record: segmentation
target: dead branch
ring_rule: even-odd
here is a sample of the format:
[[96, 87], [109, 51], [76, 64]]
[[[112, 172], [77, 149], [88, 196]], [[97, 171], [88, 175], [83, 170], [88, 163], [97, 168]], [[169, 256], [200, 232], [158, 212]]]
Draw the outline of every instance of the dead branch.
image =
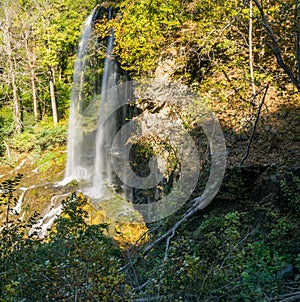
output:
[[300, 294], [296, 294], [298, 295], [294, 295], [285, 299], [284, 299], [279, 302], [290, 302], [299, 301], [300, 299]]
[[285, 298], [297, 295], [300, 295], [300, 291], [295, 291], [297, 292], [291, 292], [280, 296], [280, 298]]
[[135, 288], [133, 288], [133, 292], [135, 293], [139, 292], [145, 288], [150, 282], [148, 279], [146, 282], [139, 286]]
[[134, 262], [129, 252], [128, 254], [130, 266], [132, 270], [134, 277], [136, 283], [139, 284], [139, 282], [135, 267], [134, 266], [135, 263]]
[[175, 233], [175, 230], [173, 230], [171, 234], [167, 239], [165, 253], [164, 257], [164, 261], [166, 261], [168, 257], [168, 253], [170, 242], [170, 240], [174, 237]]
[[155, 301], [159, 301], [159, 299], [167, 298], [167, 296], [161, 296], [157, 297], [158, 296], [154, 297], [140, 298], [139, 298], [131, 300], [131, 302], [142, 302]]
[[252, 129], [252, 131], [250, 139], [248, 143], [247, 149], [245, 154], [240, 163], [240, 165], [241, 167], [249, 155], [250, 151], [251, 144], [253, 140], [256, 129], [260, 116], [261, 111], [264, 103], [267, 92], [269, 87], [269, 82], [265, 87], [264, 95], [263, 96], [261, 103], [259, 107], [256, 119]]
[[299, 22], [299, 15], [298, 17], [299, 11], [299, 2], [300, 1], [296, 0], [295, 6], [294, 19], [294, 34], [296, 37], [295, 45], [296, 59], [296, 64], [298, 73], [297, 76], [297, 80], [300, 85], [300, 41]]
[[[192, 202], [193, 202], [193, 204], [190, 209], [186, 211], [178, 221], [164, 234], [158, 238], [151, 244], [146, 247], [143, 252], [144, 255], [148, 253], [159, 243], [167, 238], [169, 238], [167, 242], [166, 251], [167, 253], [168, 243], [170, 240], [175, 234], [180, 225], [190, 217], [200, 210], [203, 209], [210, 204], [211, 200], [211, 192], [215, 190], [215, 188], [219, 185], [216, 181], [216, 183], [212, 184], [210, 188], [204, 193], [199, 197], [195, 198]], [[165, 252], [165, 256], [166, 258], [166, 254]]]
[[151, 244], [145, 249], [144, 250], [143, 254], [147, 254], [152, 248], [160, 242], [167, 238], [167, 237], [172, 236], [173, 238], [173, 234], [177, 229], [186, 219], [192, 215], [190, 215], [187, 217], [187, 215], [183, 215], [183, 217], [170, 229], [164, 234], [158, 238]]
[[[133, 245], [128, 249], [128, 253], [130, 253], [133, 249], [138, 247], [139, 242], [149, 234], [154, 232], [163, 224], [160, 222], [159, 221], [158, 225], [150, 229], [149, 229], [140, 236], [137, 240], [134, 245]], [[128, 268], [133, 265], [138, 261], [139, 257], [139, 256], [134, 259], [131, 258], [130, 262], [129, 262], [120, 268], [119, 267], [118, 272], [120, 272]]]

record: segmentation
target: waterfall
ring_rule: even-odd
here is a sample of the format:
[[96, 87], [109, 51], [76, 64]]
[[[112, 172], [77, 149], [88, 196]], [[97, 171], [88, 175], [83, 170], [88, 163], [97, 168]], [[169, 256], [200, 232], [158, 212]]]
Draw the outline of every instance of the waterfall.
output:
[[[96, 40], [92, 32], [94, 17], [99, 12], [95, 11], [86, 19], [74, 69], [73, 86], [69, 119], [69, 123], [67, 153], [67, 163], [64, 184], [72, 180], [76, 180], [82, 184], [81, 187], [83, 193], [95, 199], [99, 199], [107, 197], [110, 190], [107, 188], [114, 183], [115, 176], [112, 167], [112, 145], [114, 136], [117, 132], [121, 117], [120, 113], [114, 111], [119, 108], [120, 100], [117, 85], [120, 80], [120, 76], [118, 64], [113, 55], [114, 39], [114, 32], [112, 28], [107, 38], [106, 49], [106, 53], [104, 61], [100, 89], [97, 85], [100, 83], [91, 76], [97, 73], [95, 63], [91, 61], [92, 51], [97, 47]], [[112, 15], [112, 7], [107, 12], [109, 20]]]
[[79, 180], [87, 177], [87, 173], [88, 169], [83, 160], [81, 152], [82, 150], [82, 128], [81, 121], [78, 114], [78, 110], [81, 102], [84, 86], [84, 74], [86, 67], [86, 58], [88, 50], [88, 43], [91, 36], [91, 28], [94, 12], [88, 16], [85, 22], [77, 55], [74, 67], [73, 84], [71, 99], [67, 143], [67, 162], [65, 174], [65, 182], [67, 182], [74, 179]]
[[[107, 47], [102, 78], [101, 88], [100, 109], [99, 122], [96, 139], [95, 167], [92, 188], [88, 194], [96, 198], [102, 198], [109, 195], [109, 191], [107, 189], [107, 185], [111, 185], [113, 182], [112, 159], [111, 155], [112, 151], [111, 148], [115, 134], [116, 134], [118, 121], [113, 109], [117, 108], [119, 103], [117, 86], [118, 82], [118, 67], [113, 55], [114, 39], [114, 30], [111, 28], [107, 43]], [[110, 19], [112, 14], [112, 7], [108, 11], [108, 19]]]

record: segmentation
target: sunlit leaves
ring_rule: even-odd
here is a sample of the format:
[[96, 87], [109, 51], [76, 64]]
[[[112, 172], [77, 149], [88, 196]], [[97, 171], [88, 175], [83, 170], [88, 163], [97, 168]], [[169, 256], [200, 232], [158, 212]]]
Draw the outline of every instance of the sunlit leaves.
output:
[[182, 21], [182, 16], [181, 12], [180, 1], [176, 0], [160, 1], [162, 0], [155, 1], [138, 0], [134, 1], [122, 1], [119, 6], [119, 14], [112, 23], [115, 30], [116, 42], [116, 51], [120, 58], [124, 68], [131, 70], [137, 70], [141, 72], [151, 70], [156, 63], [160, 49], [175, 32], [179, 27]]

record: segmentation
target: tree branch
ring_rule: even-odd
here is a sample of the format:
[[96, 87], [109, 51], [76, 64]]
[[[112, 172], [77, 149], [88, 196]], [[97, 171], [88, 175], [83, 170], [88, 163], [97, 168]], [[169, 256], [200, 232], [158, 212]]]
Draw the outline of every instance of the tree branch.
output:
[[244, 162], [247, 158], [249, 156], [251, 144], [253, 140], [256, 129], [259, 119], [263, 104], [264, 104], [265, 99], [269, 86], [269, 84], [267, 84], [265, 88], [264, 94], [260, 105], [258, 111], [257, 116], [255, 122], [253, 126], [251, 135], [247, 148], [246, 152], [240, 163], [240, 166], [242, 166]]
[[262, 17], [263, 21], [263, 23], [266, 29], [268, 34], [272, 41], [272, 43], [270, 46], [277, 60], [278, 65], [282, 67], [293, 83], [297, 88], [299, 92], [300, 90], [300, 84], [298, 84], [297, 78], [296, 78], [291, 70], [285, 63], [281, 55], [281, 52], [276, 38], [272, 28], [268, 20], [267, 16], [266, 16], [262, 7], [258, 0], [253, 0], [255, 3]]
[[295, 6], [294, 21], [294, 30], [296, 38], [295, 45], [296, 55], [296, 59], [297, 73], [297, 80], [299, 86], [300, 84], [300, 40], [299, 23], [299, 19], [298, 15], [299, 7], [299, 2], [300, 1], [296, 0]]
[[256, 93], [254, 77], [253, 62], [254, 61], [253, 56], [253, 46], [252, 42], [253, 28], [253, 9], [252, 0], [250, 0], [249, 3], [249, 38], [248, 36], [249, 42], [249, 62], [250, 76], [251, 82], [252, 94], [254, 97], [254, 103], [255, 101], [255, 97]]
[[285, 299], [284, 299], [279, 302], [290, 302], [299, 301], [300, 299], [300, 295], [298, 294], [299, 295], [295, 295]]
[[215, 186], [218, 186], [218, 183], [215, 183], [202, 195], [198, 197], [193, 200], [193, 204], [172, 227], [164, 234], [158, 238], [151, 244], [146, 247], [143, 252], [144, 255], [150, 252], [154, 247], [156, 245], [167, 238], [169, 238], [167, 242], [165, 256], [166, 258], [166, 254], [168, 246], [168, 242], [175, 234], [180, 225], [190, 217], [200, 210], [203, 209], [210, 204], [211, 198], [211, 191], [215, 191]]

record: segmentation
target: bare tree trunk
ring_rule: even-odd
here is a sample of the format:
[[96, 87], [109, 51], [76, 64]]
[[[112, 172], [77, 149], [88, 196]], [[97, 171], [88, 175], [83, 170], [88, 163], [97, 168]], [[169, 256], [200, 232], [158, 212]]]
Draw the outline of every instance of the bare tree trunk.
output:
[[0, 29], [2, 30], [3, 44], [3, 51], [6, 56], [7, 63], [8, 77], [7, 84], [12, 87], [13, 103], [13, 116], [15, 125], [15, 129], [17, 133], [21, 132], [23, 128], [21, 117], [21, 113], [18, 94], [18, 90], [16, 76], [16, 64], [14, 55], [15, 49], [13, 50], [13, 33], [11, 32], [12, 28], [11, 24], [12, 12], [9, 7], [4, 6], [4, 19], [2, 23], [0, 23]]
[[[249, 0], [249, 60], [250, 76], [252, 92], [253, 98], [256, 94], [255, 83], [254, 79], [253, 62], [253, 46], [252, 42], [253, 28], [253, 7], [252, 0]], [[255, 100], [254, 101], [255, 103]]]
[[35, 64], [34, 63], [36, 60], [35, 54], [30, 52], [29, 43], [29, 36], [28, 32], [25, 32], [25, 40], [24, 45], [25, 43], [26, 54], [30, 71], [31, 88], [32, 92], [33, 108], [33, 109], [35, 120], [36, 123], [38, 120], [38, 100], [37, 96], [36, 79], [36, 75], [34, 67]]
[[9, 66], [11, 78], [11, 82], [13, 94], [13, 105], [14, 119], [16, 132], [19, 133], [22, 131], [23, 127], [23, 125], [21, 119], [21, 114], [19, 102], [17, 85], [16, 83], [16, 79], [15, 72], [12, 59], [10, 57], [9, 60]]
[[299, 26], [300, 26], [299, 22], [299, 18], [298, 14], [299, 10], [299, 2], [300, 1], [296, 0], [294, 18], [294, 29], [296, 37], [295, 45], [296, 51], [296, 58], [297, 76], [297, 80], [299, 87], [300, 85], [300, 30]]
[[35, 120], [37, 123], [38, 119], [38, 101], [37, 96], [36, 81], [36, 77], [35, 73], [34, 68], [31, 68], [31, 84], [32, 90], [33, 104], [33, 108]]
[[55, 89], [54, 71], [52, 67], [49, 67], [49, 80], [50, 94], [51, 100], [52, 112], [54, 125], [56, 125], [58, 122], [58, 116], [56, 100]]
[[16, 80], [16, 76], [12, 54], [10, 36], [8, 32], [4, 37], [7, 51], [7, 58], [8, 68], [9, 72], [10, 84], [12, 88], [13, 96], [13, 116], [15, 125], [15, 129], [17, 133], [21, 132], [23, 127], [22, 126], [21, 115], [19, 101], [18, 94], [18, 90]]

